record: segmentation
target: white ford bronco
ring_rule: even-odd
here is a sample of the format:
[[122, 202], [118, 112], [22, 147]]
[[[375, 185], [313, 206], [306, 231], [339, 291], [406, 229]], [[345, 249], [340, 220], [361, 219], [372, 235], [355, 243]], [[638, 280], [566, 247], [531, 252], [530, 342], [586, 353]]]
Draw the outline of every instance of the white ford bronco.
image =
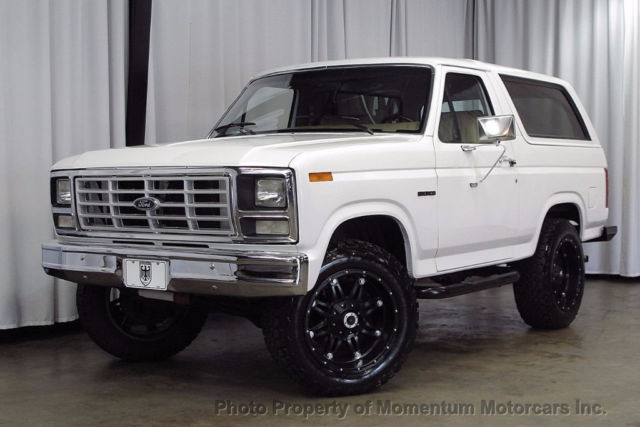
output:
[[204, 140], [92, 152], [65, 159], [51, 168], [51, 203], [57, 239], [43, 245], [43, 268], [50, 275], [78, 283], [77, 306], [82, 324], [99, 347], [125, 360], [155, 360], [169, 357], [184, 349], [198, 335], [210, 309], [245, 316], [263, 329], [267, 347], [279, 365], [313, 392], [335, 395], [368, 392], [389, 380], [406, 359], [415, 339], [418, 316], [417, 299], [450, 297], [513, 283], [516, 305], [524, 321], [533, 327], [551, 329], [567, 327], [577, 315], [585, 286], [582, 242], [610, 240], [617, 228], [605, 226], [608, 214], [607, 162], [595, 131], [572, 86], [556, 78], [474, 61], [430, 58], [388, 58], [315, 63], [271, 71], [253, 78]]

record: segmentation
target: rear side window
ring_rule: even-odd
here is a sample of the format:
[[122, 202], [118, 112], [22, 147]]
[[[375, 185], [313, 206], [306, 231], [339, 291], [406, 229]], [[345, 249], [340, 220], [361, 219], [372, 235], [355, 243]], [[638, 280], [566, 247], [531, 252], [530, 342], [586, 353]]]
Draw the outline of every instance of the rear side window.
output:
[[590, 140], [589, 135], [575, 105], [566, 90], [560, 85], [509, 76], [500, 75], [511, 97], [527, 133], [532, 137], [564, 139]]

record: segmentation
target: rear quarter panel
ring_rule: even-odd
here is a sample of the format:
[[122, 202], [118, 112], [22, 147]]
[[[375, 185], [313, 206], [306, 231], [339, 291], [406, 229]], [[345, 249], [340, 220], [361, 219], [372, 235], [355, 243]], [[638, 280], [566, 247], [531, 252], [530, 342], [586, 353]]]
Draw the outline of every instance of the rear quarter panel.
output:
[[[513, 146], [517, 161], [520, 200], [519, 205], [519, 243], [515, 251], [516, 258], [524, 258], [533, 255], [541, 227], [546, 214], [554, 205], [562, 203], [571, 203], [577, 206], [580, 212], [580, 234], [584, 241], [598, 236], [607, 219], [605, 167], [607, 167], [607, 161], [595, 130], [582, 104], [570, 84], [559, 79], [549, 77], [541, 80], [563, 86], [573, 100], [590, 136], [590, 141], [531, 137], [527, 134], [522, 121], [498, 73], [492, 73], [493, 80], [502, 93], [503, 100], [516, 117], [517, 136]], [[508, 72], [509, 75], [526, 78], [541, 78], [525, 72]]]

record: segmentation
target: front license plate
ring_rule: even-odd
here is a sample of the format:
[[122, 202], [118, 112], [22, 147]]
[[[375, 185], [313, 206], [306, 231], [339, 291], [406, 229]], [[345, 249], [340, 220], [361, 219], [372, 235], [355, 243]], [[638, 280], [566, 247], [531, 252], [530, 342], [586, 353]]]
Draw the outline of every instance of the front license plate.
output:
[[125, 286], [131, 288], [136, 288], [158, 290], [166, 291], [168, 282], [168, 261], [148, 260], [125, 259], [123, 269]]

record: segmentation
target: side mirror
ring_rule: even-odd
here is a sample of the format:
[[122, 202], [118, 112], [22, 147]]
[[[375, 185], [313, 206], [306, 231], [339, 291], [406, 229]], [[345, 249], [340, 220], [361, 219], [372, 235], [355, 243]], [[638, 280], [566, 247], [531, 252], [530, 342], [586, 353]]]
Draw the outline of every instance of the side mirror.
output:
[[501, 116], [477, 117], [478, 143], [495, 143], [501, 141], [511, 140], [515, 139], [515, 132], [514, 115], [503, 115]]

